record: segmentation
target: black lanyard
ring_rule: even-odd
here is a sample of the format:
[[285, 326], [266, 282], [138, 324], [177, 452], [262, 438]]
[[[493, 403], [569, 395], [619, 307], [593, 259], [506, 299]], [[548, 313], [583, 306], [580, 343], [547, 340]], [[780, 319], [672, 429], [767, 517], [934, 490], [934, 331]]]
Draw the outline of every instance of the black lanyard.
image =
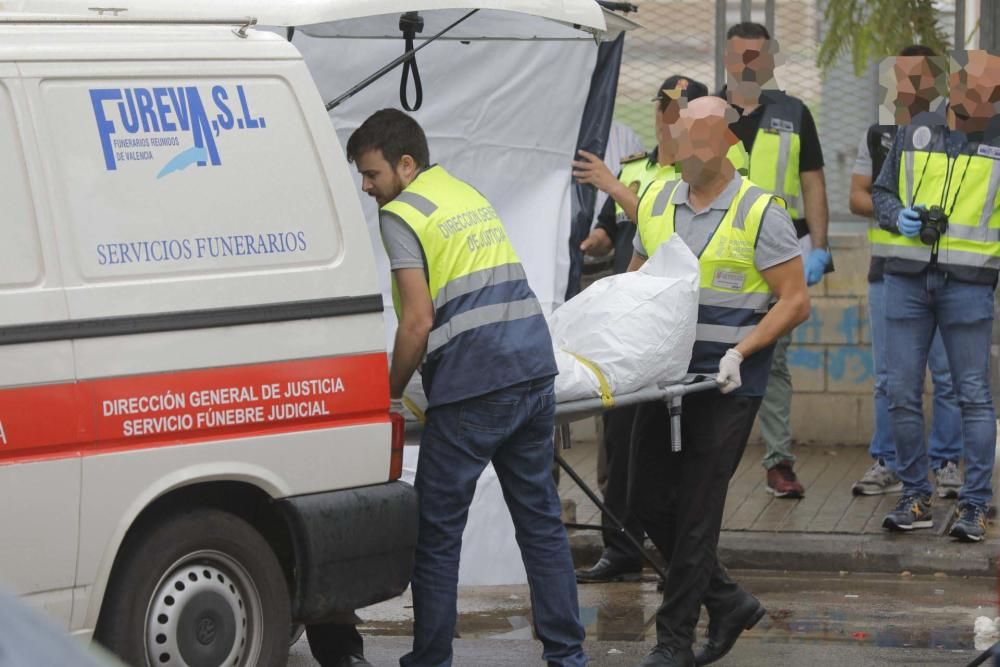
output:
[[[948, 164], [944, 186], [939, 204], [940, 208], [944, 211], [946, 215], [950, 216], [955, 206], [966, 177], [969, 164], [973, 155], [968, 155], [965, 164], [958, 186], [952, 200], [950, 208], [946, 206], [947, 198], [953, 178], [953, 173], [961, 153], [954, 158], [946, 157]], [[915, 202], [926, 171], [927, 165], [930, 161], [929, 157], [925, 160], [916, 184], [913, 194], [909, 203], [909, 208], [913, 208], [913, 203]]]

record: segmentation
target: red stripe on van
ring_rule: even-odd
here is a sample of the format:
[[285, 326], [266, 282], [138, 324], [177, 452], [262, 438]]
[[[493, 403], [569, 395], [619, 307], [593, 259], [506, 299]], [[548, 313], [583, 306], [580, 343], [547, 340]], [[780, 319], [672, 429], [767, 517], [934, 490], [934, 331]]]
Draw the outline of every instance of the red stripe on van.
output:
[[0, 465], [16, 462], [82, 456], [126, 449], [139, 449], [224, 439], [237, 434], [257, 435], [389, 421], [387, 356], [383, 353], [364, 355], [320, 358], [101, 379], [0, 390]]

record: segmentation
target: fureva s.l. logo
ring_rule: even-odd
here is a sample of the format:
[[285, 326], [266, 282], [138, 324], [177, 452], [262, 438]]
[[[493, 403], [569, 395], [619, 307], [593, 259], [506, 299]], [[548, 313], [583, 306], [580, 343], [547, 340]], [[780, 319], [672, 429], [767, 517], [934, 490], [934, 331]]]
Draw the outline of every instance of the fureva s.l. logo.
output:
[[204, 99], [198, 86], [111, 88], [96, 88], [89, 91], [106, 169], [114, 172], [124, 163], [156, 161], [166, 158], [157, 174], [157, 179], [193, 165], [201, 166], [221, 166], [222, 160], [216, 140], [223, 131], [245, 131], [266, 129], [266, 118], [253, 114], [243, 85], [228, 86], [214, 85]]

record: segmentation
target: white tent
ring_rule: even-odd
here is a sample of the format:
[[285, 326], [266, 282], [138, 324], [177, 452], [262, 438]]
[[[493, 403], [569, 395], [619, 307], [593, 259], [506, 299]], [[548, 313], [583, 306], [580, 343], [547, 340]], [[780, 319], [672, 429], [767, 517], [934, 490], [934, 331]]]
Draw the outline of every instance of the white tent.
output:
[[[566, 291], [569, 266], [570, 191], [572, 184], [570, 170], [597, 52], [593, 26], [588, 32], [538, 16], [557, 17], [562, 10], [581, 17], [599, 6], [591, 0], [557, 2], [493, 2], [493, 7], [508, 5], [520, 11], [482, 10], [416, 55], [423, 86], [423, 106], [413, 114], [428, 135], [432, 161], [477, 187], [496, 207], [528, 274], [529, 281], [547, 312], [560, 304]], [[381, 66], [404, 53], [398, 13], [308, 26], [296, 30], [292, 42], [301, 50], [325, 100], [333, 99]], [[342, 143], [376, 109], [400, 106], [400, 67], [331, 111], [331, 117]], [[389, 268], [380, 246], [375, 202], [362, 194], [365, 212], [377, 253], [387, 307], [387, 334], [391, 336], [396, 324], [389, 303]], [[465, 15], [464, 10], [420, 11], [426, 25], [415, 44]], [[411, 76], [408, 98], [415, 97]]]
[[[547, 312], [560, 304], [568, 286], [572, 183], [570, 170], [597, 55], [597, 41], [586, 32], [521, 13], [482, 10], [461, 24], [452, 34], [420, 51], [416, 57], [423, 84], [423, 106], [413, 114], [428, 135], [432, 161], [475, 186], [494, 204], [525, 267], [529, 281]], [[399, 14], [303, 27], [295, 32], [293, 42], [301, 51], [325, 99], [333, 99], [374, 70], [403, 53], [404, 43], [399, 36]], [[520, 584], [527, 580], [495, 472], [489, 467], [479, 480], [464, 538], [459, 580], [462, 585]], [[400, 72], [398, 68], [330, 112], [342, 145], [368, 115], [384, 107], [400, 107]], [[383, 292], [389, 305], [389, 268], [379, 240], [377, 205], [362, 194], [369, 229], [377, 250]], [[432, 35], [464, 15], [462, 11], [420, 12], [426, 23], [422, 36]], [[411, 480], [416, 468], [416, 448], [407, 447], [405, 477]], [[395, 316], [387, 306], [387, 336], [395, 330]], [[411, 76], [409, 100], [415, 95]]]

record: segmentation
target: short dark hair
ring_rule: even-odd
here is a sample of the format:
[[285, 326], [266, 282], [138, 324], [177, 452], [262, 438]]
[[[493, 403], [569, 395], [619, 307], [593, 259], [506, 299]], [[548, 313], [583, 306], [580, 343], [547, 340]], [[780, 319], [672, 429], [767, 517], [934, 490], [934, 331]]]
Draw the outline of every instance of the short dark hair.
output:
[[727, 40], [734, 38], [751, 39], [758, 39], [771, 40], [770, 34], [765, 26], [754, 22], [743, 22], [734, 25], [729, 28], [726, 35]]
[[674, 99], [668, 96], [665, 91], [670, 91], [674, 90], [680, 86], [682, 89], [680, 96], [689, 101], [708, 95], [708, 89], [704, 84], [691, 78], [680, 75], [672, 75], [665, 80], [661, 85], [654, 100], [658, 102], [659, 108], [661, 112], [666, 110]]
[[925, 45], [914, 44], [905, 47], [899, 52], [899, 56], [907, 57], [914, 56], [935, 57], [938, 55], [933, 48]]
[[420, 125], [412, 117], [397, 109], [387, 108], [378, 111], [367, 118], [358, 129], [353, 132], [347, 142], [346, 151], [348, 160], [353, 163], [363, 154], [372, 150], [380, 150], [383, 156], [394, 168], [404, 155], [410, 155], [416, 163], [418, 168], [426, 168], [430, 163], [428, 146], [425, 134]]

